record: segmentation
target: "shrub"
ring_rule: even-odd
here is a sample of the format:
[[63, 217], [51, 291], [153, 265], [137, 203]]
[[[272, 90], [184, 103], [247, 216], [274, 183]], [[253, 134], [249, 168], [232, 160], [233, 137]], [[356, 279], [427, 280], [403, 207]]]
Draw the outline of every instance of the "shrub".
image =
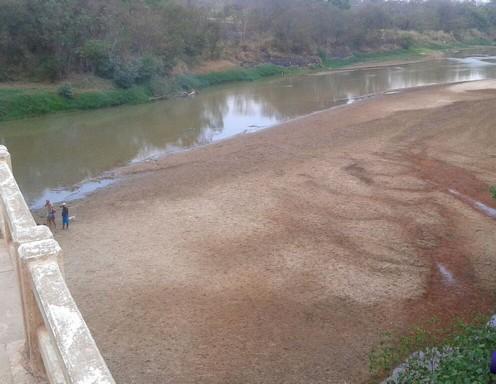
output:
[[328, 54], [323, 49], [319, 48], [318, 51], [318, 55], [321, 61], [321, 63], [325, 65], [327, 62], [328, 58]]
[[164, 74], [164, 66], [161, 60], [154, 56], [146, 56], [126, 63], [116, 65], [114, 69], [113, 78], [115, 84], [120, 88], [126, 89], [131, 87], [136, 84], [145, 84], [149, 82], [153, 76], [159, 76]]
[[80, 51], [81, 56], [89, 61], [96, 66], [100, 61], [104, 60], [107, 55], [109, 48], [108, 43], [101, 40], [88, 40], [83, 46]]
[[428, 349], [423, 354], [417, 354], [408, 360], [405, 369], [393, 383], [437, 383], [441, 384], [456, 383], [489, 383], [492, 376], [489, 372], [489, 363], [496, 344], [496, 329], [486, 326], [465, 326], [461, 334], [455, 337], [444, 349], [440, 350], [434, 348]]
[[404, 35], [406, 36], [401, 36], [399, 39], [399, 44], [401, 48], [406, 50], [411, 48], [414, 44], [415, 42], [412, 36]]
[[72, 87], [70, 83], [64, 83], [59, 87], [57, 91], [58, 95], [65, 98], [66, 99], [73, 99], [74, 97], [74, 93]]
[[156, 97], [160, 97], [173, 94], [176, 89], [176, 85], [173, 79], [164, 77], [153, 76], [149, 82], [149, 89], [151, 94]]
[[490, 187], [490, 192], [493, 198], [496, 199], [496, 185], [494, 185]]
[[140, 83], [145, 83], [150, 81], [153, 76], [160, 76], [164, 75], [164, 69], [163, 71], [164, 66], [162, 60], [156, 57], [151, 55], [143, 56], [140, 61], [137, 65], [137, 70], [135, 82]]
[[412, 333], [397, 339], [387, 333], [378, 346], [372, 350], [369, 356], [369, 369], [376, 379], [381, 378], [394, 367], [399, 367], [392, 371], [392, 375], [382, 382], [389, 384], [433, 383], [440, 384], [463, 383], [490, 383], [489, 365], [491, 354], [496, 344], [496, 328], [487, 325], [487, 316], [478, 314], [468, 323], [458, 320], [449, 326], [441, 325], [438, 319], [433, 318], [427, 328], [416, 327]]
[[87, 64], [94, 73], [101, 77], [106, 78], [112, 78], [115, 66], [114, 61], [109, 54], [110, 50], [108, 43], [100, 40], [90, 40], [85, 43], [81, 49], [80, 54], [83, 59], [85, 59]]
[[134, 85], [138, 75], [136, 66], [132, 64], [125, 64], [127, 65], [122, 65], [117, 68], [114, 72], [113, 76], [113, 80], [116, 86], [120, 88], [126, 89], [130, 88]]
[[40, 62], [35, 72], [35, 76], [41, 80], [48, 80], [53, 82], [60, 78], [63, 72], [62, 64], [56, 59], [52, 57], [44, 57]]

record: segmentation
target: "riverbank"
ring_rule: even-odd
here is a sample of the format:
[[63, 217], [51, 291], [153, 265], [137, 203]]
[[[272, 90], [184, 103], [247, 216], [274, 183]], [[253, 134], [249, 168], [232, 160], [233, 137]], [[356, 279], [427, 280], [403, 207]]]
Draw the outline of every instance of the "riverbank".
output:
[[59, 84], [13, 83], [0, 83], [0, 122], [37, 116], [45, 114], [66, 111], [95, 109], [112, 107], [121, 105], [138, 104], [187, 95], [193, 91], [216, 85], [241, 81], [253, 81], [272, 76], [285, 76], [306, 73], [317, 70], [341, 70], [346, 69], [369, 68], [393, 64], [398, 65], [426, 60], [441, 57], [448, 52], [452, 52], [456, 49], [489, 49], [485, 46], [450, 45], [445, 47], [439, 47], [435, 49], [418, 47], [387, 52], [359, 54], [347, 58], [339, 59], [323, 58], [321, 66], [307, 68], [289, 67], [283, 67], [271, 64], [266, 64], [248, 68], [232, 68], [217, 72], [182, 75], [167, 79], [155, 79], [147, 84], [126, 89], [114, 88], [111, 82], [96, 78], [89, 77], [89, 81], [93, 86], [88, 87], [83, 80], [79, 79], [73, 84], [70, 79]]
[[164, 79], [141, 86], [136, 86], [126, 89], [115, 88], [107, 82], [101, 80], [105, 86], [101, 89], [86, 89], [72, 86], [69, 82], [54, 85], [15, 83], [12, 87], [7, 83], [0, 84], [0, 122], [38, 116], [51, 113], [66, 111], [99, 109], [124, 105], [141, 104], [174, 97], [185, 96], [200, 89], [229, 82], [242, 81], [254, 81], [266, 77], [284, 74], [296, 73], [297, 69], [291, 69], [270, 65], [262, 65], [252, 68], [237, 68], [219, 72], [187, 76], [182, 75], [169, 79]]
[[258, 382], [364, 383], [370, 378], [367, 366], [369, 352], [379, 343], [385, 331], [399, 336], [437, 315], [441, 325], [452, 323], [457, 316], [469, 319], [476, 313], [494, 312], [494, 238], [495, 221], [470, 205], [463, 195], [494, 208], [488, 188], [496, 179], [495, 115], [496, 81], [489, 81], [416, 89], [399, 94], [388, 95], [318, 113], [270, 129], [120, 170], [128, 178], [117, 187], [99, 192], [70, 208], [76, 220], [69, 232], [55, 232], [64, 250], [68, 284], [117, 381], [159, 383], [168, 380], [181, 383]]

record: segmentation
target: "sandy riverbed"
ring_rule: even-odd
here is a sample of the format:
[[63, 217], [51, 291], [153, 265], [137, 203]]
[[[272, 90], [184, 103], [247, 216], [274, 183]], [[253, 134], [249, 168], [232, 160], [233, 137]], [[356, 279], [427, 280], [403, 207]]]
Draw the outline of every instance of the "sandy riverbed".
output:
[[118, 383], [227, 383], [362, 383], [368, 380], [367, 355], [385, 330], [401, 333], [437, 314], [444, 322], [460, 315], [493, 311], [496, 268], [495, 222], [449, 191], [451, 189], [494, 208], [487, 186], [496, 180], [496, 83], [487, 81], [466, 85], [430, 87], [386, 96], [308, 116], [280, 126], [119, 171], [129, 176], [121, 185], [95, 194], [71, 209], [78, 218], [69, 232], [55, 233], [65, 252], [66, 274], [71, 289]]

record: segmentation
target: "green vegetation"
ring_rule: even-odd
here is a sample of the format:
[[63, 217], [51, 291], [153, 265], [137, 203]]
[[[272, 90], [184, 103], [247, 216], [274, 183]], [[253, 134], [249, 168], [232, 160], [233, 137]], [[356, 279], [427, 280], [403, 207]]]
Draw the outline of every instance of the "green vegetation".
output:
[[[117, 105], [127, 102], [142, 102], [151, 98], [162, 98], [179, 92], [232, 81], [250, 81], [292, 70], [282, 68], [323, 66], [337, 68], [358, 63], [389, 60], [408, 60], [423, 57], [430, 52], [468, 45], [492, 45], [496, 36], [496, 2], [461, 2], [454, 0], [429, 0], [417, 2], [378, 0], [353, 1], [349, 0], [125, 0], [0, 0], [0, 81], [43, 82], [41, 90], [20, 90], [19, 94], [4, 90], [0, 99], [0, 120], [29, 116], [61, 110]], [[74, 75], [95, 76], [113, 84], [115, 91], [83, 92], [67, 83]], [[203, 75], [194, 74], [193, 68], [199, 64], [220, 59], [227, 60], [240, 65], [238, 69]], [[56, 92], [46, 90], [46, 82], [62, 84]]]
[[347, 60], [362, 60], [371, 55], [400, 55], [417, 46], [440, 47], [456, 43], [485, 44], [493, 42], [496, 35], [496, 2], [461, 2], [453, 0], [429, 0], [418, 2], [371, 0], [356, 2], [345, 0], [110, 0], [103, 2], [96, 0], [0, 0], [0, 80], [28, 80], [61, 81], [72, 73], [90, 73], [113, 81], [117, 87], [126, 88], [146, 83], [153, 77], [170, 76], [179, 65], [183, 69], [208, 60], [223, 58], [251, 65], [269, 62], [282, 65], [318, 63], [319, 58], [352, 58]]
[[13, 80], [22, 79], [55, 81], [63, 79], [72, 72], [88, 72], [114, 81], [117, 86], [125, 88], [147, 81], [152, 74], [163, 75], [168, 74], [179, 60], [191, 62], [200, 57], [206, 59], [215, 55], [218, 39], [218, 24], [210, 21], [208, 14], [195, 7], [184, 7], [172, 1], [110, 0], [103, 2], [96, 0], [0, 0], [0, 80]]
[[343, 58], [332, 58], [324, 57], [322, 60], [324, 65], [330, 68], [342, 68], [348, 66], [370, 62], [376, 62], [398, 60], [411, 60], [424, 58], [426, 53], [421, 48], [411, 48], [407, 49], [402, 49], [385, 52], [359, 53]]
[[48, 90], [0, 89], [0, 120], [7, 120], [31, 117], [48, 113], [61, 111], [93, 109], [120, 105], [125, 104], [134, 104], [146, 102], [149, 98], [149, 93], [144, 87], [135, 87], [125, 90], [114, 90], [87, 92], [72, 95], [72, 97], [68, 97], [56, 91]]
[[441, 45], [440, 44], [414, 45], [408, 48], [403, 49], [399, 49], [383, 52], [356, 53], [344, 58], [330, 58], [324, 55], [320, 55], [323, 65], [335, 69], [341, 68], [358, 64], [383, 62], [396, 60], [401, 61], [415, 60], [425, 58], [430, 55], [447, 53], [448, 54], [452, 51], [464, 50], [474, 48], [494, 47], [495, 43], [487, 40], [480, 40], [469, 43], [463, 43], [459, 42]]
[[[270, 64], [264, 64], [245, 68], [236, 68], [225, 71], [196, 75], [158, 76], [152, 73], [144, 80], [137, 84], [124, 73], [119, 75], [114, 81], [119, 85], [113, 89], [107, 89], [96, 91], [78, 90], [69, 83], [65, 82], [52, 91], [45, 86], [30, 89], [0, 88], [0, 121], [26, 118], [59, 111], [96, 109], [127, 104], [136, 104], [143, 103], [156, 99], [160, 99], [178, 96], [182, 93], [231, 82], [253, 81], [272, 76], [283, 75], [287, 76], [300, 74], [320, 67], [310, 67], [306, 69], [295, 67], [286, 67]], [[338, 69], [364, 63], [376, 63], [395, 60], [405, 61], [425, 58], [429, 54], [440, 53], [449, 49], [471, 48], [478, 47], [465, 44], [447, 45], [441, 49], [435, 49], [431, 47], [415, 47], [384, 52], [360, 53], [341, 59], [322, 57], [322, 66], [333, 69]]]
[[[385, 333], [380, 342], [369, 354], [369, 369], [372, 374], [377, 377], [383, 376], [396, 366], [398, 365], [413, 352], [429, 347], [440, 345], [450, 333], [455, 333], [459, 328], [460, 323], [456, 323], [452, 328], [447, 330], [443, 329], [439, 326], [439, 320], [434, 318], [424, 327], [416, 327], [408, 334], [397, 339], [390, 333]], [[483, 323], [479, 321], [476, 323]]]
[[477, 55], [495, 52], [496, 48], [496, 42], [485, 40], [481, 42], [467, 43], [453, 43], [441, 45], [435, 44], [428, 44], [424, 45], [416, 44], [408, 48], [403, 48], [386, 51], [373, 52], [363, 53], [357, 52], [345, 57], [328, 57], [321, 54], [320, 58], [323, 66], [335, 69], [339, 69], [360, 64], [365, 64], [370, 63], [372, 64], [391, 61], [404, 61], [428, 59], [434, 57], [457, 55]]
[[178, 87], [186, 90], [204, 88], [210, 86], [217, 85], [229, 82], [242, 81], [254, 81], [265, 77], [295, 72], [294, 70], [274, 65], [267, 64], [251, 68], [241, 68], [233, 69], [221, 72], [215, 72], [203, 75], [198, 75], [190, 76], [184, 75], [176, 77], [176, 82]]
[[84, 91], [76, 92], [70, 83], [64, 83], [56, 89], [20, 89], [10, 88], [0, 89], [0, 121], [24, 118], [61, 111], [94, 109], [129, 104], [137, 104], [147, 102], [155, 97], [162, 98], [177, 95], [184, 91], [188, 92], [192, 90], [234, 81], [254, 81], [269, 76], [279, 75], [283, 73], [291, 73], [292, 71], [285, 68], [273, 65], [263, 65], [251, 68], [242, 68], [202, 75], [190, 76], [183, 75], [168, 79], [154, 77], [141, 86], [133, 86], [123, 89], [115, 89], [96, 91]]
[[57, 91], [59, 95], [60, 96], [66, 99], [73, 99], [74, 97], [74, 92], [71, 85], [69, 83], [65, 83], [60, 86]]
[[[489, 371], [489, 363], [496, 344], [496, 330], [483, 326], [478, 327], [472, 326], [465, 326], [461, 334], [454, 337], [454, 338], [444, 350], [443, 355], [439, 360], [439, 364], [436, 370], [432, 370], [418, 358], [413, 358], [408, 361], [408, 367], [404, 373], [400, 376], [399, 382], [404, 383], [427, 382], [443, 384], [448, 384], [460, 382], [485, 384], [493, 381], [493, 376]], [[437, 354], [435, 350], [430, 349], [426, 351], [426, 359], [435, 359]]]
[[[489, 365], [491, 354], [495, 349], [496, 343], [496, 330], [486, 326], [487, 318], [479, 315], [472, 323], [468, 324], [461, 321], [457, 322], [449, 329], [440, 328], [437, 320], [433, 320], [427, 328], [417, 328], [410, 334], [395, 341], [390, 334], [385, 335], [383, 341], [369, 354], [369, 367], [372, 374], [377, 378], [389, 374], [392, 368], [396, 367], [406, 358], [410, 356], [406, 362], [404, 371], [394, 383], [437, 383], [441, 384], [456, 383], [490, 383]], [[432, 369], [433, 362], [437, 369]]]
[[496, 199], [496, 185], [494, 185], [490, 187], [490, 192], [493, 198]]

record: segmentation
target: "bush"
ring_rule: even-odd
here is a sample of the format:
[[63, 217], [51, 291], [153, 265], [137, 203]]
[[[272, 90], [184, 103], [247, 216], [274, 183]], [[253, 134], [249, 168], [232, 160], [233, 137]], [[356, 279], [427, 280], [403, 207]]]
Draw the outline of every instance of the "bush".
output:
[[149, 55], [141, 58], [140, 62], [138, 64], [137, 72], [135, 81], [140, 84], [149, 82], [153, 76], [162, 76], [165, 74], [164, 70], [164, 66], [162, 60], [154, 56]]
[[318, 51], [318, 55], [321, 61], [321, 64], [325, 65], [325, 63], [327, 63], [328, 58], [328, 54], [323, 49], [319, 48]]
[[161, 97], [173, 94], [176, 89], [176, 84], [172, 78], [154, 76], [150, 79], [149, 84], [149, 89], [151, 94], [155, 97]]
[[138, 75], [138, 72], [136, 66], [132, 64], [125, 64], [127, 65], [122, 65], [117, 68], [114, 72], [113, 76], [113, 80], [116, 86], [120, 88], [126, 89], [130, 88], [134, 85]]
[[91, 63], [96, 65], [108, 55], [109, 46], [107, 42], [100, 40], [87, 40], [84, 44], [80, 51], [81, 56], [91, 62]]
[[468, 323], [458, 320], [449, 325], [441, 324], [437, 318], [433, 318], [428, 325], [428, 329], [417, 327], [409, 334], [396, 339], [390, 334], [386, 334], [378, 346], [372, 350], [369, 356], [369, 368], [374, 377], [378, 380], [395, 367], [390, 376], [382, 383], [393, 384], [408, 384], [419, 383], [442, 384], [460, 383], [481, 384], [490, 382], [489, 365], [492, 351], [496, 349], [496, 328], [487, 325], [487, 316], [478, 314]]
[[401, 48], [406, 50], [409, 49], [414, 46], [415, 41], [414, 41], [413, 37], [409, 36], [401, 36], [399, 39], [399, 44]]
[[396, 384], [419, 383], [436, 383], [440, 384], [459, 383], [478, 383], [482, 384], [491, 382], [491, 375], [489, 371], [489, 364], [492, 352], [496, 345], [496, 329], [486, 326], [464, 326], [463, 333], [455, 337], [442, 351], [434, 348], [427, 350], [423, 353], [418, 353], [407, 361], [405, 369], [396, 380], [387, 382]]
[[490, 187], [490, 192], [493, 198], [496, 199], [496, 185], [494, 185]]
[[61, 63], [56, 59], [52, 57], [46, 57], [41, 60], [35, 72], [35, 76], [41, 80], [48, 80], [53, 82], [59, 79], [63, 73], [63, 67]]
[[70, 83], [65, 83], [59, 87], [57, 91], [58, 95], [66, 99], [73, 99], [74, 97], [74, 93], [72, 87]]
[[114, 69], [113, 78], [115, 84], [120, 88], [126, 89], [138, 84], [145, 84], [149, 83], [152, 77], [164, 75], [164, 66], [161, 60], [154, 56], [146, 56], [123, 64], [116, 65]]
[[100, 40], [88, 40], [83, 46], [80, 51], [80, 55], [86, 62], [86, 66], [97, 75], [103, 78], [112, 78], [114, 72], [116, 59], [110, 55], [110, 47], [108, 43]]

